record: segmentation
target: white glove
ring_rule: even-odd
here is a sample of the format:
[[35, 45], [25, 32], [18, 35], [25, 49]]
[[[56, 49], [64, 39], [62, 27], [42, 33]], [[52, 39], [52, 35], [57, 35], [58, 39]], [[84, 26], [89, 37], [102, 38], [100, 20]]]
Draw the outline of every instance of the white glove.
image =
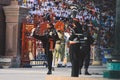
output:
[[49, 35], [52, 36], [52, 32], [50, 32]]
[[35, 30], [35, 28], [33, 28], [31, 32], [30, 36], [33, 36], [33, 34]]

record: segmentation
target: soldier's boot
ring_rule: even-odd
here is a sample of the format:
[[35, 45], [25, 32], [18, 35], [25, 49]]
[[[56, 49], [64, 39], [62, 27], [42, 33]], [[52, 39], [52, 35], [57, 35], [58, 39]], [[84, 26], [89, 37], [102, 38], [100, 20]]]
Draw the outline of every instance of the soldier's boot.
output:
[[79, 75], [81, 75], [81, 68], [79, 71]]
[[52, 74], [52, 71], [50, 70], [49, 69], [47, 73], [48, 75]]
[[85, 75], [92, 75], [88, 72], [88, 68], [85, 68]]

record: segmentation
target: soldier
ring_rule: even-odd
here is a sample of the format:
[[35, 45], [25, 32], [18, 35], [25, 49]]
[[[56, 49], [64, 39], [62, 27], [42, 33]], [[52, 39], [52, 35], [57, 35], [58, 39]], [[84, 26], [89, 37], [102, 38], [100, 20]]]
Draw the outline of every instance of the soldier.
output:
[[64, 36], [63, 32], [59, 30], [58, 32], [57, 30], [58, 35], [60, 39], [61, 40], [57, 40], [56, 43], [54, 53], [54, 57], [55, 57], [54, 61], [54, 65], [53, 66], [61, 67], [63, 63], [62, 64], [64, 57], [64, 50], [65, 52], [64, 48], [65, 44], [64, 43]]
[[50, 24], [47, 24], [47, 30], [45, 31], [43, 36], [36, 35], [34, 31], [33, 36], [33, 37], [37, 39], [42, 41], [44, 49], [45, 49], [45, 53], [47, 56], [48, 67], [48, 71], [47, 74], [52, 74], [52, 66], [53, 54], [52, 53], [54, 49], [56, 42], [59, 38], [55, 28], [54, 29], [54, 25], [52, 23], [48, 23]]
[[82, 53], [80, 51], [80, 44], [81, 46], [80, 42], [79, 38], [80, 40], [80, 36], [82, 33], [82, 27], [78, 21], [73, 21], [72, 26], [71, 24], [72, 28], [71, 27], [72, 34], [69, 39], [69, 46], [70, 44], [69, 48], [70, 58], [72, 66], [71, 76], [74, 77], [78, 77], [79, 75], [79, 69], [80, 63], [82, 63], [84, 58], [82, 57], [84, 57]]
[[[85, 26], [83, 29], [83, 38], [81, 40], [81, 50], [80, 48], [82, 55], [83, 53], [85, 57], [84, 58], [84, 63], [85, 61], [84, 65], [85, 71], [85, 75], [91, 75], [88, 71], [89, 66], [90, 62], [90, 46], [94, 41], [94, 40], [91, 35], [88, 29], [88, 26]], [[81, 70], [83, 65], [83, 62], [81, 62], [80, 65], [80, 70], [79, 74], [81, 74]]]

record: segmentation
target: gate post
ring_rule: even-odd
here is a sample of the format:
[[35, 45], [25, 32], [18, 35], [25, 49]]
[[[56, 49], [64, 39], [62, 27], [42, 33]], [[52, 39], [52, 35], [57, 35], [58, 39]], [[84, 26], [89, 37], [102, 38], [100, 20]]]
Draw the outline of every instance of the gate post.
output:
[[119, 35], [120, 31], [119, 33], [120, 29], [120, 9], [119, 11], [120, 7], [120, 0], [116, 0], [116, 19], [115, 32], [115, 42], [114, 40], [115, 44], [114, 51], [111, 55], [111, 57], [110, 55], [111, 60], [112, 61], [108, 62], [107, 67], [107, 69], [104, 73], [104, 77], [107, 78], [120, 79], [120, 41], [119, 43], [120, 39], [120, 33]]
[[18, 49], [18, 42], [19, 44], [18, 39], [18, 29], [19, 15], [19, 8], [18, 1], [14, 0], [11, 0], [11, 4], [7, 6], [4, 6], [4, 9], [6, 17], [6, 43], [5, 56], [8, 56], [13, 57], [14, 60], [11, 61], [11, 66], [14, 67], [18, 67], [20, 62], [19, 63]]

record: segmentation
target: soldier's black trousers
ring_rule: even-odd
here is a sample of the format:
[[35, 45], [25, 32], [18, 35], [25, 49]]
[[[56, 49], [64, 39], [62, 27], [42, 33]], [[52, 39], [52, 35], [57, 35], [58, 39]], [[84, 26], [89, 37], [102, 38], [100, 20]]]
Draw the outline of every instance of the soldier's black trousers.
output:
[[83, 47], [81, 50], [80, 50], [83, 55], [84, 53], [84, 61], [82, 62], [80, 62], [80, 69], [82, 69], [84, 63], [84, 68], [87, 69], [88, 69], [90, 62], [90, 47], [88, 46]]
[[52, 64], [53, 56], [52, 51], [48, 51], [46, 54], [47, 56], [48, 68], [48, 69], [50, 72], [52, 68]]
[[79, 72], [80, 64], [83, 64], [84, 58], [85, 56], [82, 52], [81, 54], [80, 48], [80, 44], [78, 43], [76, 44], [71, 44], [69, 49], [71, 62], [72, 63], [72, 67], [71, 76], [74, 77], [78, 77], [79, 76]]

